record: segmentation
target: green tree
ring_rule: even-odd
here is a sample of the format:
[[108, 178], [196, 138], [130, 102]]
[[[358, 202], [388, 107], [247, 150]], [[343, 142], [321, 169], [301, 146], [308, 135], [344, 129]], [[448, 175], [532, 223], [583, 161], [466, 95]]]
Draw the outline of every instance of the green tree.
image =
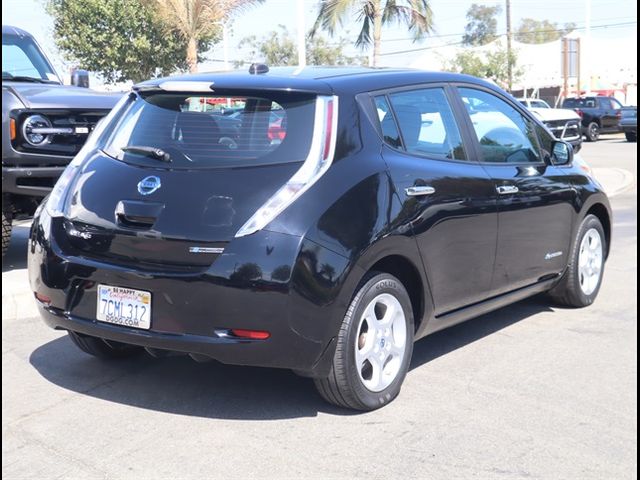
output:
[[497, 16], [501, 13], [502, 9], [501, 5], [487, 6], [473, 3], [468, 10], [466, 16], [468, 22], [465, 27], [465, 33], [462, 40], [463, 44], [469, 46], [480, 46], [490, 43], [498, 38], [497, 31]]
[[[245, 56], [250, 60], [246, 62], [242, 61], [235, 62], [236, 67], [254, 61], [263, 61], [272, 66], [289, 66], [298, 64], [297, 43], [290, 35], [284, 25], [278, 25], [278, 30], [272, 31], [260, 38], [253, 36], [245, 38], [239, 43], [239, 47], [249, 48], [249, 53]], [[346, 39], [340, 39], [337, 44], [330, 44], [323, 37], [315, 36], [308, 36], [306, 40], [306, 52], [307, 64], [312, 65], [361, 65], [366, 63], [366, 57], [357, 56], [353, 57], [345, 55], [343, 50], [347, 43]]]
[[157, 74], [166, 75], [186, 67], [183, 54], [186, 44], [181, 38], [171, 32], [157, 17], [152, 9], [136, 0], [50, 0], [46, 6], [54, 21], [54, 37], [57, 45], [68, 60], [77, 63], [81, 67], [101, 75], [107, 83], [131, 80], [136, 82], [150, 78]]
[[539, 44], [551, 42], [561, 38], [573, 31], [576, 27], [575, 23], [565, 23], [564, 27], [560, 27], [557, 23], [546, 20], [538, 20], [530, 18], [523, 18], [515, 32], [514, 38], [518, 42], [530, 44]]
[[373, 44], [373, 66], [378, 65], [381, 45], [382, 27], [393, 23], [406, 25], [416, 41], [433, 31], [433, 15], [429, 0], [321, 0], [318, 15], [311, 32], [312, 38], [320, 28], [328, 31], [332, 37], [345, 20], [354, 18], [361, 24], [359, 34], [354, 45], [364, 49]]
[[204, 44], [209, 46], [220, 30], [221, 21], [227, 21], [234, 12], [241, 11], [252, 5], [264, 0], [146, 0], [157, 8], [157, 12], [166, 23], [187, 42], [186, 53], [186, 62], [191, 72], [197, 72], [198, 55], [199, 45]]
[[481, 78], [493, 81], [503, 88], [507, 88], [508, 84], [508, 66], [510, 61], [512, 68], [514, 81], [518, 79], [524, 74], [521, 69], [516, 68], [517, 54], [513, 50], [510, 56], [506, 49], [501, 48], [485, 54], [468, 50], [461, 51], [455, 56], [453, 60], [444, 66], [444, 70], [471, 75]]

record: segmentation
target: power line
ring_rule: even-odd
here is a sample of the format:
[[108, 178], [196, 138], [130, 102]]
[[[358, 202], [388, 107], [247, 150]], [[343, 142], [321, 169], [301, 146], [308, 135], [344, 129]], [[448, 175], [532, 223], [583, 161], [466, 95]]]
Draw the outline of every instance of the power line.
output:
[[[391, 52], [380, 53], [381, 56], [396, 55], [398, 54], [411, 53], [451, 46], [461, 45], [465, 42], [459, 41], [441, 45], [416, 48]], [[591, 30], [602, 28], [608, 28], [637, 25], [637, 21], [630, 22], [626, 22], [591, 26]], [[564, 32], [564, 29], [550, 29], [548, 30], [542, 30], [525, 32], [524, 34], [553, 33]], [[503, 37], [508, 36], [506, 32], [501, 34], [497, 34], [496, 37]], [[573, 30], [585, 30], [587, 27], [577, 27]], [[458, 34], [459, 36], [463, 34]]]
[[[380, 53], [380, 56], [387, 56], [418, 52], [436, 49], [452, 46], [459, 46], [465, 43], [462, 41], [457, 41], [434, 46], [428, 46], [396, 51]], [[635, 25], [637, 25], [637, 21], [614, 23], [591, 26], [591, 29], [614, 28]], [[564, 32], [564, 29], [549, 29], [545, 30], [541, 30], [526, 32], [526, 34], [549, 33], [553, 33]], [[464, 35], [464, 33], [457, 33], [428, 37], [431, 38], [458, 37]], [[214, 62], [221, 62], [224, 61], [216, 58], [206, 58], [207, 61]], [[587, 27], [575, 27], [572, 31], [585, 30]], [[326, 43], [330, 46], [344, 45], [340, 43]], [[507, 35], [505, 32], [501, 34], [497, 34], [496, 37], [503, 37]], [[394, 41], [405, 40], [411, 40], [411, 38], [405, 39], [394, 39]]]

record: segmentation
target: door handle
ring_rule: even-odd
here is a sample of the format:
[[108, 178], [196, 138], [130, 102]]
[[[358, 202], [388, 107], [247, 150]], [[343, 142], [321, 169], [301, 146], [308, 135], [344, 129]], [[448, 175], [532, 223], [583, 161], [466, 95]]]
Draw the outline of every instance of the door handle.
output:
[[504, 186], [499, 186], [496, 188], [497, 192], [501, 195], [506, 195], [518, 193], [519, 191], [518, 187], [514, 185], [502, 185]]
[[412, 197], [416, 196], [420, 196], [431, 195], [435, 193], [435, 188], [428, 186], [412, 186], [414, 187], [409, 187], [405, 189], [406, 195]]

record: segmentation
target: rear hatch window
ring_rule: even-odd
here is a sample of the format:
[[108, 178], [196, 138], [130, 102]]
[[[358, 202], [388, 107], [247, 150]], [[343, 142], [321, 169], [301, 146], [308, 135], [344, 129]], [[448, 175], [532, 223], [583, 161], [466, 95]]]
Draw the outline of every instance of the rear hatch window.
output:
[[169, 268], [208, 266], [217, 256], [216, 249], [223, 248], [262, 205], [290, 180], [310, 154], [314, 137], [317, 96], [292, 92], [230, 95], [146, 92], [132, 98], [125, 110], [100, 140], [100, 148], [89, 157], [71, 187], [67, 198], [65, 229], [69, 244], [83, 255], [119, 264]]
[[313, 130], [314, 96], [288, 92], [284, 94], [232, 95], [145, 92], [131, 104], [114, 129], [104, 146], [105, 153], [117, 159], [134, 165], [158, 167], [165, 161], [168, 169], [188, 169], [254, 166], [303, 161], [309, 152]]

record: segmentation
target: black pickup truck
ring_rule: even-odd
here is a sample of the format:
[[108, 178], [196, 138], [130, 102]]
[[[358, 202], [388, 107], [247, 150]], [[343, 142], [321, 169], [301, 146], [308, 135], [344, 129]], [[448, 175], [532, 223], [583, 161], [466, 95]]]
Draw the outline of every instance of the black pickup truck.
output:
[[593, 142], [597, 141], [601, 133], [618, 133], [622, 131], [619, 124], [621, 113], [623, 107], [621, 103], [613, 97], [601, 96], [588, 96], [590, 97], [572, 98], [565, 99], [561, 108], [571, 109], [575, 110], [582, 119], [581, 126], [587, 141]]
[[[100, 93], [77, 86], [65, 86], [33, 37], [22, 29], [2, 25], [2, 251], [3, 257], [9, 244], [13, 219], [31, 217], [39, 203], [50, 191], [65, 167], [80, 149], [98, 121], [108, 113], [122, 95]], [[88, 85], [88, 73], [79, 70], [74, 76], [76, 85]]]

